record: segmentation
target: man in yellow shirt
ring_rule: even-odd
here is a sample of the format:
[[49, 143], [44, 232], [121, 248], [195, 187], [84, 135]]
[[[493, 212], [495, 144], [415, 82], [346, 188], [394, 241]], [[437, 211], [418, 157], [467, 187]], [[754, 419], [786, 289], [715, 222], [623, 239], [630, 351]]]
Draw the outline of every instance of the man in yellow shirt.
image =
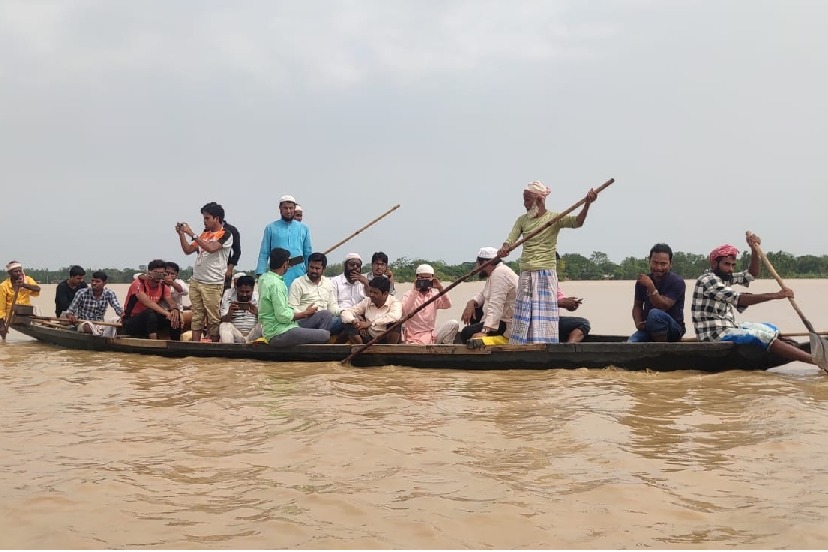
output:
[[4, 338], [8, 331], [6, 323], [11, 313], [12, 306], [15, 299], [15, 294], [17, 294], [15, 305], [31, 305], [31, 297], [39, 295], [41, 288], [34, 279], [24, 274], [22, 264], [17, 261], [11, 261], [5, 267], [9, 277], [0, 284], [0, 333]]
[[[591, 188], [585, 199], [584, 205], [577, 216], [565, 216], [524, 243], [520, 263], [520, 273], [509, 340], [510, 344], [547, 343], [559, 343], [558, 335], [559, 313], [557, 301], [557, 290], [556, 253], [558, 232], [563, 228], [579, 228], [584, 224], [590, 205], [598, 196]], [[508, 254], [521, 235], [526, 236], [553, 220], [559, 214], [546, 210], [545, 201], [551, 190], [537, 180], [527, 186], [523, 193], [524, 206], [527, 212], [516, 220], [512, 230], [496, 255], [502, 259]]]

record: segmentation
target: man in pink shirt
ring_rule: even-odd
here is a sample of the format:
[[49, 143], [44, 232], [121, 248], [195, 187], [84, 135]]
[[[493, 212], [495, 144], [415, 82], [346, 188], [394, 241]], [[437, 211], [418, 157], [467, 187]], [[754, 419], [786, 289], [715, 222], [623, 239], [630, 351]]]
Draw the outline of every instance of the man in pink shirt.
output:
[[[451, 301], [447, 295], [443, 295], [418, 312], [403, 324], [403, 342], [407, 344], [452, 344], [459, 328], [459, 323], [455, 320], [448, 321], [443, 324], [435, 332], [437, 309], [451, 309]], [[442, 292], [443, 287], [439, 280], [434, 275], [434, 270], [430, 265], [424, 264], [417, 267], [415, 271], [416, 277], [414, 288], [405, 293], [402, 300], [403, 318], [407, 317], [419, 307]]]

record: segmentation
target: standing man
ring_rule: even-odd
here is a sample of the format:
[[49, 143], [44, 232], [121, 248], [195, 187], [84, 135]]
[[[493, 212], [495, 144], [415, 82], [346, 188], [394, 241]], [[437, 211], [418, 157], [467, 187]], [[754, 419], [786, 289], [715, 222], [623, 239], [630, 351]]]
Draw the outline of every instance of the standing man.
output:
[[795, 295], [790, 288], [782, 288], [779, 292], [754, 294], [734, 291], [731, 285], [738, 284], [748, 286], [760, 273], [760, 257], [757, 248], [761, 241], [755, 234], [747, 234], [747, 242], [751, 249], [751, 259], [748, 271], [734, 272], [739, 251], [736, 247], [726, 244], [716, 248], [709, 255], [710, 268], [698, 278], [694, 288], [691, 310], [698, 341], [726, 341], [757, 346], [790, 360], [816, 364], [812, 355], [779, 339], [779, 331], [776, 326], [768, 323], [735, 322], [735, 310], [742, 312], [749, 306], [773, 300], [791, 298]]
[[450, 320], [444, 323], [435, 332], [437, 309], [450, 309], [452, 305], [448, 295], [444, 294], [408, 319], [408, 316], [425, 303], [441, 293], [443, 289], [441, 282], [435, 277], [433, 267], [427, 264], [421, 264], [415, 270], [415, 277], [414, 288], [405, 293], [402, 300], [402, 312], [405, 320], [402, 337], [404, 343], [411, 344], [452, 344], [460, 326], [456, 320]]
[[[557, 300], [556, 252], [558, 233], [563, 228], [579, 228], [584, 224], [590, 205], [598, 196], [591, 188], [585, 199], [585, 203], [577, 217], [565, 216], [539, 234], [524, 243], [520, 263], [520, 274], [509, 344], [548, 343], [557, 343], [559, 315]], [[519, 217], [498, 253], [501, 258], [507, 256], [512, 246], [522, 236], [527, 236], [559, 215], [546, 209], [545, 200], [550, 193], [550, 189], [537, 180], [527, 185], [523, 193], [523, 202], [527, 213]]]
[[[197, 252], [189, 292], [192, 314], [191, 328], [192, 332], [192, 341], [200, 341], [205, 325], [211, 341], [219, 342], [220, 305], [228, 262], [233, 241], [231, 234], [225, 228], [222, 222], [225, 214], [221, 205], [211, 202], [202, 207], [201, 211], [205, 230], [198, 236], [186, 223], [176, 225], [182, 251], [188, 255]], [[187, 237], [191, 239], [192, 243], [187, 243]]]
[[6, 322], [10, 317], [15, 295], [17, 295], [17, 299], [15, 305], [31, 305], [31, 297], [39, 296], [41, 288], [34, 279], [25, 274], [21, 263], [17, 261], [11, 261], [5, 267], [8, 277], [0, 285], [0, 334], [4, 339], [8, 331]]
[[296, 203], [294, 196], [286, 195], [280, 198], [279, 209], [281, 218], [271, 223], [265, 228], [261, 244], [256, 272], [257, 276], [267, 272], [270, 253], [274, 248], [282, 248], [288, 250], [291, 257], [303, 256], [302, 262], [290, 267], [284, 277], [284, 282], [288, 288], [293, 280], [305, 274], [307, 261], [312, 251], [310, 232], [308, 227], [294, 219]]
[[311, 305], [305, 311], [297, 313], [290, 305], [288, 299], [288, 290], [284, 283], [284, 275], [288, 271], [291, 254], [287, 249], [277, 247], [270, 252], [269, 271], [261, 275], [258, 282], [259, 288], [259, 320], [261, 324], [264, 339], [273, 347], [286, 347], [303, 344], [318, 344], [327, 343], [331, 336], [327, 329], [315, 328], [304, 328], [299, 326], [295, 320], [312, 316], [317, 310], [315, 306]]
[[224, 291], [230, 288], [232, 284], [232, 280], [235, 268], [237, 267], [240, 259], [241, 251], [241, 247], [240, 234], [237, 228], [226, 221], [222, 221], [226, 231], [229, 232], [233, 240], [226, 270], [225, 276]]
[[[462, 320], [467, 326], [460, 332], [462, 343], [466, 343], [473, 337], [477, 338], [487, 336], [504, 335], [508, 337], [512, 322], [518, 279], [518, 275], [508, 266], [499, 259], [494, 263], [488, 265], [478, 273], [480, 278], [486, 280], [483, 290], [468, 301], [462, 315]], [[476, 266], [480, 266], [498, 256], [495, 247], [484, 247], [479, 250], [476, 260]], [[473, 322], [477, 309], [482, 309], [483, 314], [480, 322]]]
[[63, 312], [68, 308], [78, 291], [87, 287], [84, 280], [85, 270], [81, 267], [77, 265], [72, 265], [69, 270], [69, 277], [57, 285], [55, 293], [55, 307], [56, 316], [60, 317]]
[[632, 317], [637, 331], [629, 338], [627, 342], [673, 342], [680, 341], [686, 331], [683, 316], [686, 286], [684, 279], [671, 271], [673, 252], [667, 244], [658, 243], [651, 248], [649, 258], [650, 274], [640, 274], [635, 284]]
[[119, 318], [123, 316], [123, 309], [115, 293], [110, 289], [106, 287], [107, 275], [101, 271], [95, 271], [92, 275], [90, 286], [79, 290], [75, 295], [72, 302], [65, 311], [66, 318], [72, 323], [77, 325], [75, 329], [79, 332], [108, 337], [115, 337], [115, 327], [107, 327], [94, 324], [95, 321], [103, 322], [107, 306], [111, 306]]
[[294, 220], [301, 222], [303, 222], [303, 210], [301, 206], [297, 204], [295, 207], [294, 212]]

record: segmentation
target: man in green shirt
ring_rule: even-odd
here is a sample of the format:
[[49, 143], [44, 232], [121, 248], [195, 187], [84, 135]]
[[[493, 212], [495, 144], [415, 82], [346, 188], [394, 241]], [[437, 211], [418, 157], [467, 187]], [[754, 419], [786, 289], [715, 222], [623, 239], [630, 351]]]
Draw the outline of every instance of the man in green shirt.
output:
[[[558, 343], [559, 311], [557, 301], [556, 249], [558, 233], [563, 228], [578, 228], [583, 225], [591, 203], [598, 197], [591, 188], [585, 199], [584, 205], [577, 217], [565, 216], [523, 244], [523, 249], [520, 261], [520, 273], [509, 342], [513, 344], [546, 343]], [[545, 200], [550, 193], [550, 189], [537, 180], [527, 186], [523, 193], [524, 205], [528, 213], [519, 217], [497, 254], [501, 258], [506, 257], [521, 235], [527, 236], [559, 215], [546, 209]]]
[[312, 303], [304, 311], [296, 312], [288, 303], [288, 290], [282, 278], [289, 268], [290, 251], [282, 248], [275, 248], [270, 251], [269, 262], [269, 271], [262, 274], [258, 281], [259, 293], [258, 315], [264, 338], [273, 347], [289, 347], [294, 345], [327, 343], [331, 335], [327, 329], [304, 328], [299, 326], [295, 320], [313, 316], [317, 309]]

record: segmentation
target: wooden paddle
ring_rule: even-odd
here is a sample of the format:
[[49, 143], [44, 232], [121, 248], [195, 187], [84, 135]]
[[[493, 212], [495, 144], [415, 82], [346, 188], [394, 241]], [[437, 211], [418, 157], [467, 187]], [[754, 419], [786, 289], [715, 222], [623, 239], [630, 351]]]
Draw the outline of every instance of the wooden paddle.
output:
[[12, 303], [10, 308], [6, 315], [6, 322], [2, 331], [2, 340], [5, 341], [9, 330], [13, 321], [14, 315], [14, 311], [18, 297], [20, 287], [18, 286], [15, 290]]
[[[811, 349], [811, 354], [818, 366], [828, 373], [828, 342], [819, 336], [810, 321], [806, 318], [793, 297], [787, 297], [790, 303], [808, 330]], [[762, 261], [770, 273], [782, 289], [787, 287], [759, 245], [757, 243], [756, 251]], [[746, 230], [746, 236], [749, 237], [754, 234]]]
[[[382, 339], [389, 333], [409, 319], [424, 308], [432, 303], [458, 285], [478, 273], [485, 267], [497, 262], [501, 257], [496, 257], [482, 264], [452, 283], [436, 295], [418, 307], [407, 316], [403, 318], [389, 327], [383, 332], [367, 343], [360, 346], [341, 362], [342, 366], [349, 364], [352, 358], [358, 355]], [[582, 205], [586, 202], [586, 197], [576, 203], [518, 241], [509, 248], [510, 252], [527, 241], [545, 230]], [[595, 190], [596, 194], [600, 193], [614, 182], [614, 178], [611, 178]]]
[[357, 230], [347, 237], [341, 241], [335, 244], [322, 253], [326, 255], [328, 254], [354, 237], [380, 220], [392, 212], [400, 207], [399, 203], [387, 211], [364, 226]]
[[[93, 324], [102, 326], [117, 327], [122, 327], [121, 323], [110, 322], [89, 320], [84, 320], [78, 319], [77, 322], [79, 324], [86, 322]], [[67, 318], [55, 317], [49, 317], [33, 315], [31, 318], [37, 320], [48, 321], [52, 321], [59, 322], [65, 324], [72, 324]]]

